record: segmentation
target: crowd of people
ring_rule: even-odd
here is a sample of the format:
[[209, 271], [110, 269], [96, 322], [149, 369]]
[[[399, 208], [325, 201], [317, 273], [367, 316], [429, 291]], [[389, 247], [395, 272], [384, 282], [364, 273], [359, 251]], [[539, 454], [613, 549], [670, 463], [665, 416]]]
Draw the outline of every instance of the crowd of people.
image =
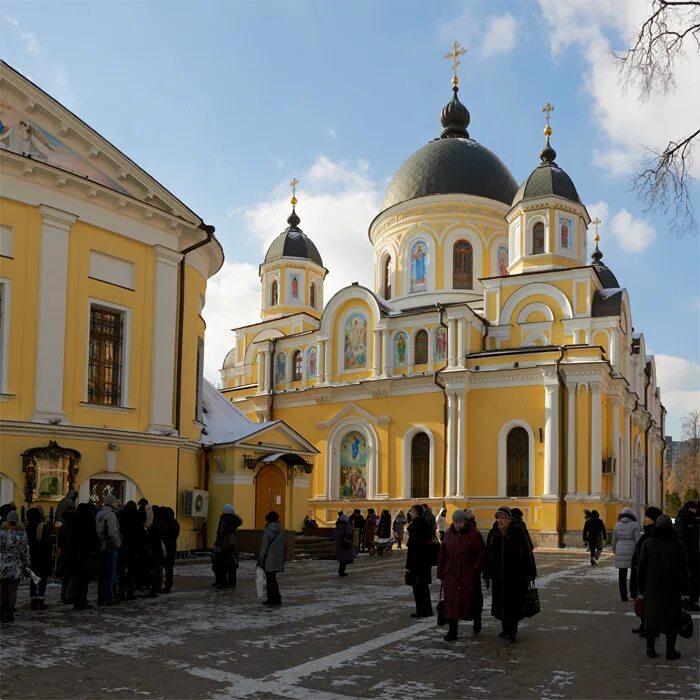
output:
[[114, 494], [106, 494], [101, 509], [92, 503], [78, 503], [78, 493], [72, 489], [59, 503], [53, 517], [48, 517], [40, 506], [27, 508], [25, 522], [21, 523], [16, 507], [11, 503], [0, 507], [0, 615], [3, 622], [13, 622], [20, 580], [29, 576], [30, 611], [47, 610], [45, 595], [49, 576], [55, 574], [61, 581], [61, 603], [72, 604], [74, 610], [86, 610], [93, 607], [88, 601], [89, 582], [97, 581], [97, 605], [108, 606], [134, 599], [138, 590], [151, 597], [170, 592], [173, 585], [173, 573], [180, 527], [171, 508], [152, 505], [145, 499], [127, 502], [120, 507]]

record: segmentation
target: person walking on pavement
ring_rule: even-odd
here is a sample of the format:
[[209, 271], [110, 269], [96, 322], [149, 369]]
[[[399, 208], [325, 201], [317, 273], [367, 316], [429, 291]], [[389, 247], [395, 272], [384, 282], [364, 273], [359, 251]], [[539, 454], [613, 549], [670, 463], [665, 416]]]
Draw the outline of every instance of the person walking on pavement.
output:
[[668, 515], [662, 515], [657, 518], [653, 533], [643, 544], [639, 555], [638, 578], [638, 597], [643, 601], [647, 646], [647, 655], [651, 658], [656, 658], [655, 639], [657, 634], [664, 633], [666, 637], [666, 660], [676, 660], [682, 655], [675, 648], [682, 609], [682, 596], [688, 593], [690, 580], [686, 551]]
[[212, 568], [214, 569], [215, 577], [214, 585], [220, 589], [235, 588], [237, 584], [237, 569], [239, 565], [239, 553], [237, 547], [237, 532], [244, 522], [236, 513], [232, 504], [225, 504], [220, 515], [215, 542], [216, 551], [213, 558]]
[[264, 531], [259, 555], [258, 564], [265, 571], [266, 579], [267, 599], [263, 601], [263, 605], [274, 606], [281, 606], [281, 596], [276, 574], [284, 571], [284, 564], [286, 549], [286, 535], [279, 521], [279, 514], [271, 510], [265, 517], [267, 524]]
[[457, 640], [459, 620], [473, 620], [473, 628], [475, 635], [481, 631], [482, 623], [479, 602], [481, 583], [481, 576], [485, 561], [485, 546], [482, 537], [465, 511], [460, 509], [452, 513], [452, 524], [445, 534], [440, 550], [437, 569], [437, 576], [443, 583], [444, 613], [449, 626], [445, 641]]
[[441, 543], [444, 539], [447, 527], [447, 512], [446, 508], [441, 508], [438, 515], [436, 519], [436, 526], [439, 540]]
[[375, 511], [372, 507], [367, 510], [367, 515], [365, 523], [364, 538], [364, 545], [366, 549], [369, 549], [373, 544], [375, 540], [377, 521]]
[[364, 552], [364, 537], [366, 522], [364, 517], [359, 509], [354, 509], [352, 514], [349, 519], [355, 534], [358, 552]]
[[403, 510], [399, 510], [394, 519], [392, 527], [393, 533], [395, 538], [397, 542], [397, 548], [401, 550], [404, 536], [404, 530], [406, 526], [406, 519], [404, 515]]
[[97, 514], [95, 524], [97, 534], [100, 540], [100, 563], [98, 585], [98, 605], [116, 605], [115, 593], [118, 550], [121, 545], [121, 538], [118, 521], [116, 516], [117, 500], [113, 494], [108, 494], [104, 499], [104, 504], [102, 508]]
[[336, 524], [334, 534], [334, 538], [336, 550], [336, 557], [339, 564], [338, 576], [343, 577], [347, 577], [346, 566], [353, 563], [354, 559], [353, 534], [353, 529], [350, 523], [347, 515], [341, 515]]
[[607, 535], [606, 528], [597, 510], [591, 510], [585, 521], [583, 532], [583, 540], [590, 553], [590, 558], [591, 566], [597, 566]]
[[630, 598], [635, 601], [635, 611], [641, 621], [639, 627], [632, 629], [632, 632], [644, 637], [645, 633], [644, 617], [640, 609], [642, 606], [637, 602], [638, 594], [638, 574], [639, 554], [643, 544], [653, 533], [656, 521], [663, 512], [658, 508], [651, 506], [646, 509], [645, 513], [643, 531], [637, 543], [631, 560], [630, 575]]
[[681, 541], [685, 545], [687, 554], [690, 574], [690, 599], [689, 610], [696, 612], [700, 610], [698, 603], [700, 599], [700, 529], [698, 525], [698, 502], [688, 500], [679, 511], [676, 518], [675, 527]]
[[43, 509], [39, 507], [31, 507], [26, 512], [27, 526], [26, 532], [29, 545], [30, 557], [30, 566], [32, 570], [40, 579], [38, 583], [30, 579], [30, 610], [35, 611], [42, 611], [48, 609], [44, 599], [49, 576], [51, 572], [52, 556], [52, 523], [46, 519]]
[[502, 623], [502, 632], [498, 635], [515, 644], [519, 621], [523, 619], [529, 583], [535, 579], [537, 574], [534, 556], [522, 526], [512, 518], [512, 513], [509, 507], [499, 507], [496, 513], [496, 520], [487, 537], [486, 550], [486, 560], [483, 576], [487, 589], [492, 583], [492, 615]]
[[416, 609], [410, 616], [418, 618], [432, 617], [433, 611], [429, 587], [432, 582], [432, 562], [431, 545], [434, 541], [434, 532], [431, 527], [429, 520], [424, 517], [423, 506], [417, 504], [411, 508], [411, 522], [407, 529], [409, 535], [407, 549], [405, 582], [412, 587]]
[[19, 521], [17, 511], [8, 511], [0, 528], [0, 622], [13, 622], [16, 605], [17, 593], [20, 581], [24, 577], [28, 575], [27, 569], [30, 565], [30, 558], [29, 547], [25, 528]]
[[614, 564], [619, 572], [618, 577], [620, 597], [623, 602], [628, 601], [627, 575], [629, 569], [636, 544], [642, 534], [635, 515], [631, 509], [626, 507], [620, 513], [613, 532], [612, 545], [614, 555]]
[[177, 542], [180, 531], [180, 525], [176, 519], [173, 509], [169, 507], [163, 507], [160, 509], [161, 519], [161, 523], [162, 539], [164, 547], [164, 557], [163, 561], [164, 575], [164, 580], [163, 587], [160, 592], [166, 594], [171, 592], [173, 584], [174, 572], [174, 567], [177, 550]]

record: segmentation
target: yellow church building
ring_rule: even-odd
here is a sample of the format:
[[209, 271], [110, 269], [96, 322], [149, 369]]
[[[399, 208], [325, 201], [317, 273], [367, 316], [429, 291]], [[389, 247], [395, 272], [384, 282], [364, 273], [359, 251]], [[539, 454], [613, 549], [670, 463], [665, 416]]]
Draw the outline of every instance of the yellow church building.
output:
[[[483, 528], [499, 504], [518, 506], [539, 545], [580, 544], [584, 509], [597, 509], [611, 526], [623, 505], [661, 504], [664, 412], [655, 376], [654, 358], [646, 354], [644, 337], [633, 329], [630, 297], [604, 262], [598, 245], [598, 221], [592, 222], [570, 176], [558, 164], [551, 142], [550, 105], [546, 105], [545, 146], [531, 175], [519, 187], [505, 163], [468, 134], [469, 110], [459, 100], [456, 72], [452, 98], [442, 110], [440, 135], [409, 156], [390, 181], [379, 212], [368, 228], [374, 259], [374, 283], [371, 289], [354, 283], [324, 301], [324, 280], [328, 272], [317, 247], [301, 228], [295, 195], [287, 226], [271, 245], [259, 269], [262, 289], [261, 322], [235, 329], [235, 347], [226, 355], [221, 372], [222, 394], [255, 421], [281, 420], [301, 433], [319, 450], [306, 495], [308, 512], [320, 523], [333, 523], [339, 510], [370, 507], [394, 513], [416, 501], [435, 507], [473, 507]], [[588, 263], [588, 227], [593, 223], [596, 231], [594, 255]], [[283, 455], [274, 464], [283, 474]]]

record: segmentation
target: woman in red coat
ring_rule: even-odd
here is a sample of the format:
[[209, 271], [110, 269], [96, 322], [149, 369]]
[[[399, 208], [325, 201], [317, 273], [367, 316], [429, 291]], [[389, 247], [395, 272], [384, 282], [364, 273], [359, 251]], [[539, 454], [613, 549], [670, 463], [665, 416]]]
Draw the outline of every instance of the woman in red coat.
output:
[[452, 524], [445, 534], [439, 553], [437, 575], [443, 584], [445, 616], [449, 623], [449, 630], [443, 639], [450, 641], [457, 639], [458, 620], [474, 620], [474, 633], [478, 634], [481, 629], [481, 585], [480, 578], [485, 562], [485, 547], [483, 539], [476, 527], [473, 519], [469, 519], [465, 510], [456, 510], [452, 516]]

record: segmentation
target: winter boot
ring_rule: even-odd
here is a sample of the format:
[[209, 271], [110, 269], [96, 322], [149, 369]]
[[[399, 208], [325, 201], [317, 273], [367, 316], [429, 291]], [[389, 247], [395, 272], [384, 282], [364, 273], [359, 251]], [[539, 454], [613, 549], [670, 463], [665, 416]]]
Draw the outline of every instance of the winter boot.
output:
[[35, 598], [31, 598], [30, 603], [30, 609], [31, 611], [35, 611], [37, 609], [36, 606], [37, 599]]
[[455, 620], [451, 620], [449, 623], [448, 633], [442, 638], [446, 641], [455, 641], [458, 637], [458, 622]]
[[42, 611], [47, 610], [47, 606], [44, 598], [36, 598], [35, 601], [35, 607], [34, 609], [38, 611]]
[[647, 656], [650, 658], [657, 658], [658, 655], [655, 649], [655, 635], [651, 634], [647, 634]]
[[481, 632], [482, 626], [482, 622], [481, 617], [479, 617], [474, 619], [473, 624], [473, 631], [475, 635], [477, 635]]

